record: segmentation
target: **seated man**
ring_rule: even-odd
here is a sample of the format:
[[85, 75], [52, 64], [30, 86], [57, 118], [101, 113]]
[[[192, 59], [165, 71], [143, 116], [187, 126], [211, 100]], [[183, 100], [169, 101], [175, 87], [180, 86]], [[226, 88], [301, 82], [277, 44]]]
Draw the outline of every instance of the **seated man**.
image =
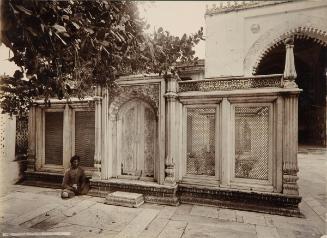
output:
[[80, 156], [74, 155], [70, 160], [71, 166], [65, 173], [62, 184], [63, 189], [61, 193], [61, 197], [64, 198], [70, 198], [75, 196], [76, 195], [82, 195], [87, 194], [87, 193], [89, 189], [89, 185], [83, 169], [79, 167], [80, 160]]

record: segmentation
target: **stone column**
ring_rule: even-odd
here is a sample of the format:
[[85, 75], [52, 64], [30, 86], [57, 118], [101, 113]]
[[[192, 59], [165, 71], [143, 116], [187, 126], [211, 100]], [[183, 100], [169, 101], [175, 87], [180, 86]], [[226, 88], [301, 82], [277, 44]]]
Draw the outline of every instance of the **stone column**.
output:
[[286, 47], [286, 51], [285, 66], [283, 78], [284, 82], [283, 84], [284, 88], [293, 89], [291, 90], [295, 92], [290, 92], [284, 96], [284, 113], [283, 136], [283, 193], [290, 195], [299, 195], [297, 182], [298, 178], [297, 174], [298, 170], [297, 158], [298, 146], [298, 96], [299, 90], [293, 90], [298, 88], [295, 80], [297, 76], [294, 61], [293, 47], [294, 47], [294, 38], [287, 38], [285, 41]]
[[35, 171], [35, 167], [36, 147], [36, 109], [34, 104], [30, 109], [29, 111], [28, 118], [28, 143], [27, 162], [27, 171]]
[[70, 165], [70, 159], [72, 156], [72, 128], [71, 130], [72, 119], [71, 110], [68, 104], [66, 103], [65, 105], [63, 123], [63, 164], [65, 171]]
[[101, 126], [102, 122], [101, 121], [102, 103], [101, 90], [100, 86], [97, 86], [96, 92], [96, 96], [94, 97], [95, 103], [95, 145], [94, 164], [95, 170], [92, 176], [93, 179], [101, 179], [101, 158], [102, 160], [101, 151]]
[[177, 77], [173, 76], [166, 76], [166, 82], [167, 88], [165, 96], [167, 104], [167, 109], [166, 130], [167, 134], [166, 139], [166, 150], [165, 173], [165, 177], [164, 184], [171, 185], [176, 185], [175, 170], [175, 159], [176, 154], [175, 151], [177, 140], [176, 140], [178, 132], [176, 126], [176, 120], [175, 115], [176, 117], [177, 92], [178, 85], [177, 81]]

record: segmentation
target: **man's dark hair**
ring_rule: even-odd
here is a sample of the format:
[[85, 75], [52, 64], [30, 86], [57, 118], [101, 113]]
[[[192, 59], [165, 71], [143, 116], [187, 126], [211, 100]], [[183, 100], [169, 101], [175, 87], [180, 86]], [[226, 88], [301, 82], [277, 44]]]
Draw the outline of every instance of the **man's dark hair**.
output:
[[75, 156], [71, 157], [70, 162], [71, 164], [74, 160], [78, 160], [79, 163], [80, 161], [80, 157], [77, 155], [73, 155]]

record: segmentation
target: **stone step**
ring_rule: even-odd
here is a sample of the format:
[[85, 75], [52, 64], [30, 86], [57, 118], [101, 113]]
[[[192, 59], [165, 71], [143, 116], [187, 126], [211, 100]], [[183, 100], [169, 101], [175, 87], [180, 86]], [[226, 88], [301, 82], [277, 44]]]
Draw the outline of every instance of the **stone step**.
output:
[[117, 191], [107, 195], [106, 199], [105, 204], [114, 205], [124, 206], [129, 207], [138, 207], [144, 203], [144, 199], [143, 194], [136, 193], [132, 193], [126, 192]]

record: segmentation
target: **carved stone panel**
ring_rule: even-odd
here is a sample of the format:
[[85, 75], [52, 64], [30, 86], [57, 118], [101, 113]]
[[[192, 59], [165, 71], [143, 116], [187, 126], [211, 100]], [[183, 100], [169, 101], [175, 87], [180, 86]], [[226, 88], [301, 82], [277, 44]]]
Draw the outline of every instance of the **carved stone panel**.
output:
[[145, 140], [144, 147], [144, 164], [145, 168], [144, 168], [146, 176], [153, 176], [154, 166], [154, 157], [156, 152], [155, 149], [155, 145], [154, 140], [156, 133], [155, 116], [153, 112], [150, 108], [145, 108], [144, 115], [144, 142]]
[[137, 156], [137, 148], [138, 138], [136, 125], [137, 125], [136, 105], [128, 109], [122, 118], [122, 139], [121, 143], [122, 149], [122, 173], [125, 174], [134, 174], [137, 168], [136, 166]]
[[154, 165], [156, 154], [156, 117], [152, 108], [145, 102], [136, 99], [126, 103], [121, 108], [119, 112], [119, 123], [121, 123], [118, 132], [120, 134], [118, 144], [118, 155], [121, 162], [121, 175], [125, 175], [141, 177], [154, 177]]

